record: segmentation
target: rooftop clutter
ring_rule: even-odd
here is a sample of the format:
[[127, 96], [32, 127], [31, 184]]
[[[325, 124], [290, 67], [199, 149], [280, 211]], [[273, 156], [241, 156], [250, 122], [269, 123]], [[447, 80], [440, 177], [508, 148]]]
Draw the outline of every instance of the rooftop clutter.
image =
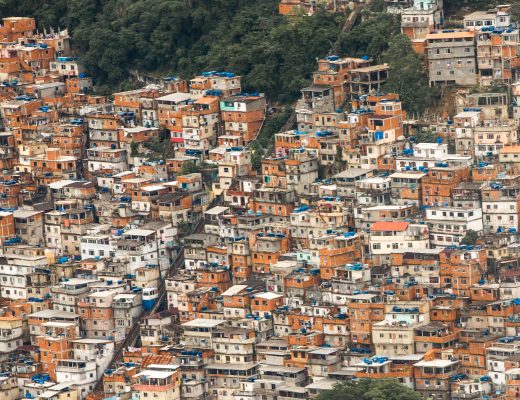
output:
[[260, 93], [243, 93], [240, 78], [231, 72], [206, 71], [188, 81], [172, 76], [140, 89], [112, 94], [114, 99], [91, 95], [92, 80], [82, 71], [81, 60], [68, 56], [68, 33], [35, 34], [32, 18], [7, 18], [0, 29], [6, 61], [2, 65], [0, 155], [2, 174], [0, 182], [0, 304], [0, 389], [8, 400], [24, 398], [83, 399], [158, 397], [180, 399], [215, 397], [227, 400], [258, 397], [314, 398], [340, 381], [364, 378], [393, 378], [431, 398], [516, 398], [520, 380], [520, 310], [518, 233], [520, 184], [517, 105], [518, 84], [512, 85], [512, 115], [506, 94], [457, 92], [455, 115], [424, 124], [407, 119], [398, 94], [383, 91], [390, 69], [367, 58], [329, 56], [319, 60], [312, 84], [302, 89], [296, 108], [296, 129], [275, 133], [272, 154], [262, 160], [259, 172], [252, 167], [252, 144], [266, 119], [266, 97]]

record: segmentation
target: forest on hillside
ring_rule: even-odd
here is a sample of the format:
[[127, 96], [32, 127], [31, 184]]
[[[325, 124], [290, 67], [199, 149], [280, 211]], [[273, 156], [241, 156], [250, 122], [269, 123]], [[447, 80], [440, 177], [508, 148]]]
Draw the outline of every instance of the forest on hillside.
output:
[[409, 110], [416, 112], [424, 110], [435, 100], [436, 94], [429, 89], [421, 58], [412, 51], [409, 40], [400, 33], [398, 17], [378, 12], [367, 12], [361, 22], [350, 33], [342, 33], [341, 28], [346, 16], [322, 11], [310, 16], [283, 17], [277, 14], [278, 0], [62, 0], [0, 0], [0, 14], [4, 16], [31, 16], [36, 18], [39, 28], [68, 28], [73, 40], [74, 50], [95, 80], [98, 92], [105, 93], [129, 87], [128, 73], [131, 68], [164, 76], [177, 75], [186, 78], [206, 70], [227, 70], [242, 75], [244, 89], [265, 92], [270, 100], [287, 105], [299, 96], [300, 89], [309, 83], [317, 58], [336, 53], [342, 56], [370, 56], [377, 62], [386, 62], [392, 67], [387, 89], [398, 91]]
[[332, 14], [318, 13], [310, 18], [294, 18], [289, 21], [277, 14], [277, 0], [212, 0], [4, 0], [0, 1], [0, 11], [2, 15], [19, 15], [36, 17], [39, 28], [54, 26], [68, 27], [73, 39], [73, 45], [85, 66], [100, 86], [107, 86], [107, 91], [112, 89], [115, 83], [123, 82], [130, 68], [167, 75], [176, 74], [187, 77], [207, 69], [216, 70], [229, 70], [242, 75], [245, 89], [258, 89], [268, 93], [282, 102], [293, 98], [305, 83], [306, 78], [315, 66], [315, 58], [326, 55], [339, 34], [340, 18]]

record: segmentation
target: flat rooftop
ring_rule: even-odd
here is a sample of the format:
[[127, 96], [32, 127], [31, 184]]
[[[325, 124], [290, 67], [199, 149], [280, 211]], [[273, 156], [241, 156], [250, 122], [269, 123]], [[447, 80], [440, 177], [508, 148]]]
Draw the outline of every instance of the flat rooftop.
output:
[[225, 320], [217, 319], [196, 318], [198, 319], [195, 319], [182, 324], [183, 327], [198, 327], [202, 328], [211, 327], [216, 327], [226, 322]]

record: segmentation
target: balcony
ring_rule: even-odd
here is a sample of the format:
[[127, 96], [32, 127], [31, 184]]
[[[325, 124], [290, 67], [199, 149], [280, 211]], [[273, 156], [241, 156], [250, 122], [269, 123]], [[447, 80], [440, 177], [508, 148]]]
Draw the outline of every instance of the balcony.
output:
[[476, 392], [469, 393], [465, 392], [452, 392], [451, 396], [452, 400], [463, 399], [479, 399], [486, 395], [486, 393], [482, 391], [478, 391]]
[[90, 307], [90, 303], [89, 303], [88, 299], [84, 300], [80, 300], [77, 302], [77, 306], [80, 307]]
[[32, 281], [28, 281], [27, 283], [27, 287], [38, 288], [47, 287], [50, 285], [50, 281], [46, 282]]
[[338, 358], [335, 356], [331, 357], [319, 358], [312, 355], [311, 355], [309, 360], [309, 364], [312, 365], [320, 365], [327, 366], [335, 364], [338, 362]]
[[[214, 337], [213, 340], [214, 343], [227, 344], [254, 344], [256, 340], [255, 338], [229, 338], [221, 337], [223, 338]], [[241, 348], [240, 352], [243, 353], [243, 351]]]
[[86, 374], [90, 371], [95, 371], [96, 369], [95, 363], [91, 362], [89, 363], [81, 361], [71, 361], [61, 360], [56, 367], [56, 372], [66, 372], [76, 374], [81, 373]]
[[88, 161], [94, 161], [110, 163], [115, 163], [124, 162], [126, 161], [126, 157], [114, 157], [102, 156], [98, 156], [88, 155]]
[[135, 384], [132, 386], [133, 390], [141, 392], [162, 392], [167, 391], [176, 387], [176, 383], [170, 383], [168, 384], [155, 385], [147, 384]]
[[505, 321], [505, 326], [508, 327], [520, 327], [520, 317], [516, 316], [509, 316]]
[[113, 302], [113, 306], [114, 308], [125, 309], [129, 309], [133, 307], [133, 303], [132, 302], [122, 301], [115, 301]]
[[71, 287], [60, 286], [56, 287], [52, 287], [51, 290], [52, 293], [59, 293], [73, 295], [79, 295], [79, 294], [87, 292], [89, 290], [88, 287]]
[[197, 357], [189, 358], [181, 357], [180, 362], [181, 367], [183, 368], [188, 367], [192, 367], [197, 368], [202, 367], [207, 363], [205, 363], [203, 358], [201, 357]]
[[430, 27], [430, 25], [429, 21], [402, 21], [401, 23], [401, 27], [404, 28], [426, 28]]
[[434, 225], [433, 224], [430, 228], [430, 234], [449, 234], [463, 236], [465, 235], [465, 231], [464, 230], [460, 230], [441, 228], [437, 227]]
[[417, 342], [440, 343], [440, 344], [445, 343], [452, 341], [454, 341], [458, 339], [458, 334], [456, 333], [450, 333], [448, 334], [432, 336], [421, 336], [415, 335], [415, 341]]
[[21, 338], [22, 335], [10, 330], [5, 330], [7, 331], [1, 331], [0, 334], [0, 342], [7, 342]]
[[407, 377], [412, 377], [412, 373], [413, 369], [409, 366], [405, 366], [401, 367], [391, 367], [390, 371], [380, 372], [375, 373], [373, 372], [359, 371], [355, 373], [356, 378], [379, 379], [395, 379]]
[[328, 99], [320, 98], [315, 98], [313, 99], [302, 99], [298, 100], [296, 107], [296, 112], [308, 111], [311, 112], [332, 112], [334, 107], [333, 106], [332, 98]]
[[103, 131], [99, 131], [91, 130], [89, 133], [89, 137], [91, 141], [98, 141], [102, 142], [103, 141], [110, 142], [114, 142], [114, 143], [118, 141], [118, 136], [116, 132], [107, 134], [107, 133]]

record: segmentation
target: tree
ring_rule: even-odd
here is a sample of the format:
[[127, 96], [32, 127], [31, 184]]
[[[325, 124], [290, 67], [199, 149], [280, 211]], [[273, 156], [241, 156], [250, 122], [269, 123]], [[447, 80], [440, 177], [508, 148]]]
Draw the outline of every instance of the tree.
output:
[[428, 78], [424, 70], [422, 58], [413, 50], [410, 39], [402, 33], [391, 38], [388, 48], [383, 54], [383, 60], [390, 65], [389, 77], [385, 86], [385, 90], [399, 93], [400, 97], [405, 109], [411, 112], [422, 113], [438, 99], [438, 91], [434, 88], [429, 87], [429, 83]]
[[382, 13], [373, 17], [354, 27], [350, 32], [340, 34], [336, 46], [342, 54], [357, 57], [367, 56], [371, 58], [376, 62], [380, 62], [382, 55], [389, 48], [389, 42], [392, 38], [400, 33], [400, 20], [398, 16], [386, 13]]
[[163, 144], [160, 138], [156, 136], [154, 136], [144, 143], [144, 146], [153, 152], [158, 153], [160, 153], [162, 149], [163, 145]]
[[175, 148], [171, 142], [168, 136], [159, 135], [161, 136], [155, 136], [151, 138], [147, 141], [142, 144], [151, 152], [147, 155], [149, 159], [158, 161], [161, 160], [166, 160], [175, 156]]
[[186, 221], [179, 221], [177, 225], [179, 235], [182, 236], [186, 236], [190, 234], [191, 232], [191, 223]]
[[385, 91], [398, 93], [405, 108], [410, 112], [421, 113], [431, 106], [438, 97], [438, 89], [430, 88], [422, 57], [417, 54], [412, 47], [412, 43], [408, 37], [400, 33], [400, 22], [397, 16], [381, 12], [358, 25], [350, 33], [341, 33], [336, 44], [342, 54], [359, 57], [368, 56], [378, 63], [386, 63], [390, 66], [389, 77], [384, 87]]
[[452, 138], [448, 138], [448, 153], [451, 154], [455, 154], [456, 152], [456, 147], [455, 140]]
[[415, 137], [415, 143], [436, 143], [438, 138], [436, 134], [433, 131], [429, 130], [418, 129], [416, 132]]
[[131, 152], [131, 156], [135, 157], [136, 156], [138, 155], [138, 151], [139, 145], [137, 142], [133, 141], [130, 144]]
[[194, 161], [189, 161], [185, 163], [184, 163], [181, 170], [181, 175], [185, 175], [193, 173], [199, 172], [199, 169]]
[[497, 4], [495, 1], [491, 0], [444, 0], [444, 4], [445, 14], [448, 15], [455, 13], [462, 9], [468, 9], [464, 11], [483, 10], [491, 8]]
[[370, 6], [369, 9], [373, 12], [384, 12], [385, 8], [385, 1], [383, 0], [374, 0]]
[[315, 58], [326, 56], [338, 36], [343, 16], [319, 10], [312, 16], [297, 16], [285, 17], [278, 14], [278, 0], [216, 0], [210, 1], [186, 0], [0, 0], [0, 14], [5, 15], [18, 15], [36, 17], [40, 29], [54, 27], [68, 28], [71, 35], [74, 52], [78, 54], [87, 71], [95, 80], [99, 93], [112, 93], [126, 80], [131, 70], [190, 78], [197, 73], [210, 70], [228, 70], [242, 76], [242, 88], [246, 91], [264, 92], [270, 100], [288, 104], [299, 96], [301, 87], [307, 85], [316, 66]]
[[520, 3], [514, 3], [516, 4], [512, 4], [511, 13], [511, 18], [512, 22], [516, 22], [516, 23], [520, 22]]
[[375, 380], [364, 379], [359, 381], [342, 383], [337, 385], [332, 389], [318, 396], [317, 400], [422, 400], [423, 398], [420, 394], [394, 380], [379, 379]]
[[[281, 110], [278, 110], [271, 116], [267, 119], [262, 129], [258, 135], [256, 140], [251, 143], [252, 155], [252, 165], [255, 170], [260, 171], [263, 157], [268, 154], [271, 149], [274, 137], [275, 134], [281, 131], [289, 118], [293, 110], [291, 107], [285, 107]], [[285, 127], [286, 129], [290, 129], [293, 127]]]
[[460, 243], [462, 245], [475, 245], [479, 237], [477, 233], [473, 229], [472, 231], [471, 229], [467, 231], [465, 236], [462, 239]]

